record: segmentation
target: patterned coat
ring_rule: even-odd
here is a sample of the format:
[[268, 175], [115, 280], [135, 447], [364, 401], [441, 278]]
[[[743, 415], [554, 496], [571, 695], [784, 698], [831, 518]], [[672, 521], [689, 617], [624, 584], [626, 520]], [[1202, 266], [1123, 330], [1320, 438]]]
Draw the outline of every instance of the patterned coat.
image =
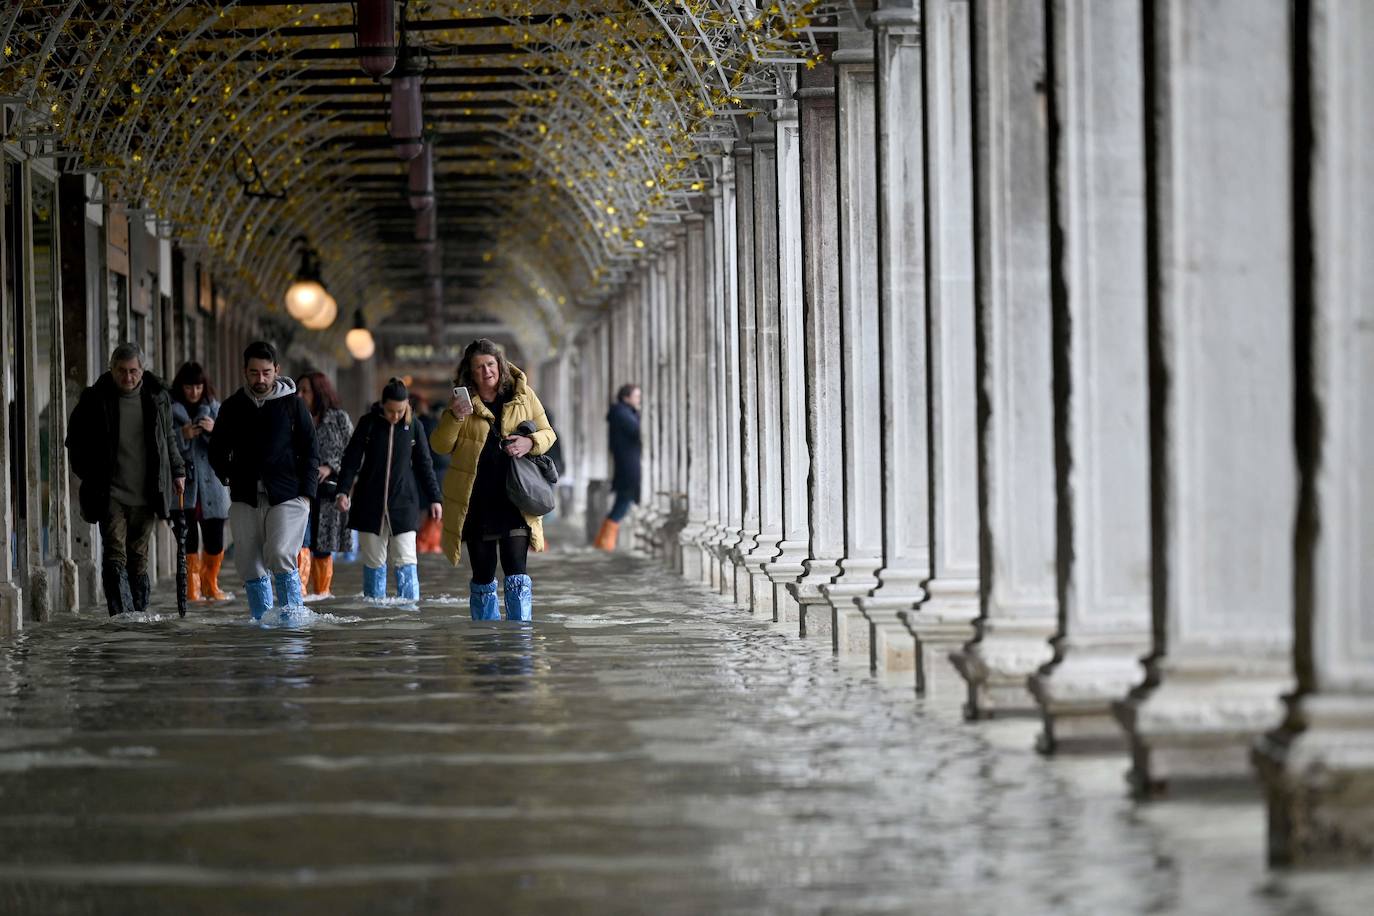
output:
[[[326, 412], [317, 424], [316, 433], [321, 467], [329, 466], [331, 472], [330, 477], [337, 479], [341, 471], [344, 453], [353, 432], [353, 425], [348, 413], [340, 409], [334, 409]], [[347, 513], [340, 512], [332, 499], [319, 501], [317, 527], [314, 533], [314, 547], [319, 550], [333, 552], [350, 550], [353, 536], [348, 526]]]
[[176, 440], [188, 470], [184, 504], [189, 512], [199, 501], [204, 519], [228, 519], [230, 500], [229, 491], [213, 472], [209, 462], [209, 444], [213, 434], [203, 432], [188, 441], [181, 433], [181, 428], [205, 416], [217, 421], [220, 407], [219, 401], [203, 401], [190, 410], [180, 401], [172, 400], [171, 411]]

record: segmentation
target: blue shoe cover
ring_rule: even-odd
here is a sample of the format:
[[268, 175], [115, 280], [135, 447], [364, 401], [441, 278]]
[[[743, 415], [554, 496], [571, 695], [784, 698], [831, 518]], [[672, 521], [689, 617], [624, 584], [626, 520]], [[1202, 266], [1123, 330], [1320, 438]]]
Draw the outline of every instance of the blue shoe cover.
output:
[[376, 599], [386, 598], [386, 566], [380, 567], [364, 567], [363, 576], [363, 592], [365, 598]]
[[496, 581], [485, 584], [470, 583], [470, 606], [472, 620], [500, 620], [498, 601], [496, 595]]
[[417, 564], [407, 564], [395, 567], [397, 593], [398, 597], [412, 601], [419, 601], [420, 593]]
[[276, 590], [276, 607], [299, 608], [304, 607], [303, 592], [299, 574], [295, 569], [288, 572], [279, 572], [275, 574], [274, 579]]
[[528, 622], [532, 620], [532, 581], [530, 576], [523, 575], [507, 576], [504, 580], [504, 589], [507, 620]]
[[254, 620], [260, 620], [265, 612], [272, 607], [273, 595], [271, 580], [267, 575], [245, 582], [245, 590], [249, 605], [250, 612]]

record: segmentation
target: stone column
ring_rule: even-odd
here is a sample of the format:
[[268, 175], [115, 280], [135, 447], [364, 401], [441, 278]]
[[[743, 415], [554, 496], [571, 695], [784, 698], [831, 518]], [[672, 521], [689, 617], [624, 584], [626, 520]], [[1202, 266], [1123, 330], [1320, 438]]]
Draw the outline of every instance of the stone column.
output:
[[1298, 527], [1299, 582], [1295, 654], [1299, 690], [1290, 698], [1286, 723], [1261, 744], [1255, 756], [1268, 790], [1271, 863], [1331, 864], [1374, 860], [1374, 573], [1366, 559], [1374, 552], [1374, 507], [1368, 480], [1374, 456], [1374, 274], [1368, 255], [1369, 231], [1374, 225], [1374, 174], [1368, 154], [1374, 143], [1374, 102], [1369, 61], [1374, 60], [1374, 8], [1360, 0], [1315, 0], [1311, 7], [1309, 42], [1313, 136], [1309, 180], [1312, 233], [1308, 243], [1313, 265], [1309, 288], [1299, 290], [1299, 324], [1311, 347], [1299, 369], [1299, 458], [1305, 483]]
[[755, 617], [774, 619], [774, 590], [765, 567], [776, 558], [782, 535], [782, 399], [779, 363], [779, 292], [777, 152], [774, 130], [758, 130], [749, 137], [754, 150], [753, 189], [753, 234], [756, 380], [759, 471], [759, 532], [756, 545], [746, 560], [752, 583], [752, 609]]
[[[11, 426], [7, 405], [14, 401], [13, 366], [0, 369], [0, 638], [16, 633], [23, 627], [23, 601], [22, 586], [16, 577], [12, 558], [15, 552], [15, 519], [12, 509], [11, 438], [15, 433]], [[0, 354], [13, 352], [14, 309], [18, 306], [7, 293], [6, 284], [0, 284]], [[6, 269], [5, 263], [13, 247], [9, 242], [7, 221], [0, 219], [0, 270]], [[0, 212], [10, 203], [4, 199], [5, 183], [0, 180]]]
[[1144, 678], [1140, 661], [1150, 648], [1151, 607], [1146, 295], [1142, 12], [1135, 0], [1053, 0], [1052, 11], [1054, 62], [1054, 108], [1059, 126], [1055, 156], [1056, 223], [1063, 238], [1059, 259], [1061, 308], [1066, 319], [1068, 384], [1061, 409], [1067, 422], [1061, 434], [1068, 461], [1061, 464], [1060, 513], [1067, 519], [1069, 550], [1062, 563], [1064, 577], [1054, 660], [1030, 681], [1045, 722], [1039, 746], [1046, 751], [1077, 745], [1121, 744], [1124, 736], [1110, 709]]
[[803, 309], [800, 135], [796, 103], [789, 99], [781, 103], [773, 115], [776, 132], [777, 197], [778, 341], [780, 404], [781, 535], [775, 559], [765, 568], [774, 588], [774, 620], [795, 629], [798, 625], [799, 604], [788, 587], [807, 573], [803, 563], [809, 552], [808, 478], [810, 465], [807, 442]]
[[926, 243], [924, 229], [924, 140], [923, 57], [918, 0], [891, 0], [869, 18], [876, 35], [876, 143], [879, 205], [877, 211], [878, 309], [879, 315], [884, 567], [878, 572], [879, 588], [858, 602], [871, 624], [872, 664], [877, 671], [916, 671], [916, 643], [903, 618], [925, 598], [923, 584], [930, 576], [930, 526], [926, 312]]
[[753, 607], [752, 577], [747, 560], [758, 547], [760, 487], [759, 415], [757, 377], [757, 350], [754, 265], [754, 158], [752, 145], [737, 143], [733, 150], [736, 178], [736, 215], [737, 317], [740, 406], [740, 540], [731, 553], [736, 572], [735, 601], [741, 608]]
[[672, 336], [669, 302], [669, 262], [672, 251], [666, 246], [654, 260], [652, 276], [652, 305], [654, 316], [653, 400], [649, 407], [650, 440], [646, 442], [646, 449], [652, 453], [652, 473], [648, 493], [652, 509], [650, 538], [654, 556], [667, 561], [668, 553], [665, 535], [669, 512], [668, 494], [670, 489], [669, 468], [672, 458], [668, 426], [670, 403], [672, 397], [670, 368]]
[[735, 551], [742, 534], [741, 454], [740, 435], [742, 401], [738, 302], [737, 193], [735, 158], [727, 153], [720, 158], [716, 187], [719, 191], [716, 227], [718, 253], [719, 316], [721, 357], [721, 373], [718, 380], [721, 396], [719, 462], [722, 481], [722, 539], [720, 543], [721, 579], [719, 588], [722, 594], [735, 598], [736, 574]]
[[924, 84], [927, 182], [925, 196], [928, 267], [927, 296], [930, 418], [929, 435], [931, 538], [931, 578], [924, 584], [928, 599], [906, 619], [917, 643], [917, 689], [931, 696], [963, 694], [965, 683], [949, 665], [949, 653], [969, 640], [980, 606], [980, 571], [977, 388], [975, 324], [971, 37], [970, 4], [965, 0], [922, 0], [921, 10], [925, 65]]
[[682, 358], [683, 410], [680, 416], [685, 448], [682, 471], [686, 480], [687, 514], [684, 527], [680, 535], [680, 563], [683, 576], [694, 582], [701, 582], [708, 573], [706, 550], [703, 545], [710, 497], [707, 452], [709, 443], [707, 402], [714, 382], [707, 377], [707, 319], [706, 286], [708, 282], [705, 252], [705, 221], [700, 213], [690, 213], [685, 217], [686, 229], [682, 250], [683, 316], [684, 329], [683, 344], [679, 349]]
[[724, 358], [723, 349], [724, 332], [721, 311], [720, 270], [721, 259], [719, 231], [721, 196], [719, 161], [714, 157], [709, 157], [712, 178], [706, 203], [704, 247], [707, 264], [706, 289], [706, 364], [708, 413], [706, 433], [706, 448], [709, 492], [706, 531], [703, 541], [707, 568], [702, 580], [718, 593], [721, 581], [721, 556], [724, 526], [724, 495], [725, 485], [721, 446], [723, 427], [721, 418], [725, 393], [723, 389]]
[[667, 541], [671, 549], [670, 566], [676, 573], [683, 574], [683, 546], [682, 533], [686, 524], [688, 480], [689, 442], [687, 422], [687, 397], [689, 360], [688, 323], [688, 275], [689, 268], [687, 232], [684, 226], [678, 230], [669, 263], [669, 284], [670, 322], [672, 326], [672, 345], [667, 368], [670, 374], [672, 401], [668, 415], [668, 436], [671, 441], [670, 460], [670, 503]]
[[883, 565], [882, 417], [881, 402], [881, 340], [878, 311], [877, 238], [877, 208], [875, 80], [870, 32], [841, 32], [839, 49], [831, 57], [836, 76], [839, 256], [840, 272], [845, 511], [845, 553], [840, 561], [841, 575], [822, 589], [833, 609], [833, 636], [836, 652], [853, 660], [871, 661], [870, 624], [855, 600], [870, 593], [877, 585], [876, 573]]
[[805, 563], [806, 575], [789, 587], [799, 605], [799, 635], [832, 637], [832, 609], [820, 586], [828, 585], [839, 573], [838, 558], [844, 554], [844, 475], [841, 355], [836, 117], [833, 67], [827, 62], [802, 72], [797, 98], [801, 134], [802, 212], [807, 429], [810, 446], [811, 484], [809, 488], [810, 554]]
[[[25, 424], [25, 441], [27, 448], [24, 465], [19, 472], [24, 483], [26, 510], [26, 551], [19, 564], [27, 573], [28, 616], [31, 621], [48, 621], [53, 613], [48, 569], [42, 557], [42, 493], [40, 482], [43, 475], [39, 444], [42, 433], [40, 411], [31, 408], [38, 402], [39, 380], [34, 369], [38, 363], [38, 334], [39, 322], [34, 252], [31, 244], [33, 204], [33, 161], [27, 159], [21, 166], [22, 178], [20, 183], [21, 219], [24, 235], [17, 284], [23, 287], [24, 333], [15, 343], [17, 348], [22, 348], [24, 365], [28, 368], [28, 377], [15, 379], [16, 386], [22, 386], [24, 391], [18, 402], [28, 407], [19, 421]], [[61, 373], [61, 366], [52, 366], [51, 371]], [[60, 443], [52, 441], [50, 448], [60, 447]]]
[[955, 659], [968, 684], [967, 714], [974, 719], [998, 713], [1035, 710], [1026, 679], [1051, 657], [1048, 642], [1057, 625], [1056, 469], [1054, 444], [1047, 118], [1045, 114], [1046, 45], [1044, 10], [1033, 4], [996, 0], [974, 7], [978, 139], [976, 192], [981, 236], [977, 239], [978, 315], [983, 343], [980, 386], [985, 408], [981, 458], [985, 491], [983, 534], [990, 563], [977, 635]]
[[1218, 0], [1205, 4], [1170, 0], [1153, 5], [1154, 58], [1155, 170], [1150, 191], [1158, 258], [1151, 279], [1158, 312], [1154, 333], [1156, 442], [1156, 640], [1148, 684], [1118, 708], [1133, 741], [1133, 784], [1142, 792], [1158, 790], [1172, 781], [1247, 776], [1249, 746], [1256, 737], [1280, 723], [1282, 695], [1293, 687], [1294, 525], [1298, 486], [1294, 453], [1294, 230], [1291, 86], [1292, 5], [1282, 0]]

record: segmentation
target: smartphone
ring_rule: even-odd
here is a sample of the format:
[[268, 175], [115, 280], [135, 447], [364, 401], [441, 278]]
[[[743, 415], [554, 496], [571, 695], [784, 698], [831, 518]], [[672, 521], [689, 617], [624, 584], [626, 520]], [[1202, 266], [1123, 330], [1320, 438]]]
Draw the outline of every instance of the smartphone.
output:
[[465, 405], [466, 409], [470, 412], [472, 411], [472, 404], [469, 392], [465, 387], [459, 386], [453, 387], [453, 396], [459, 402]]

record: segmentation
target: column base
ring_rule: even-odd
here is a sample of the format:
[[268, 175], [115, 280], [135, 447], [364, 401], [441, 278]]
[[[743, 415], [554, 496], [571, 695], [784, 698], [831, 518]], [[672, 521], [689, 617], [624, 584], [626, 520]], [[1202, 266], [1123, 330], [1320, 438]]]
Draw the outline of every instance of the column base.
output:
[[51, 599], [48, 573], [46, 567], [38, 567], [30, 572], [29, 587], [31, 617], [37, 622], [46, 622], [52, 618]]
[[1289, 722], [1257, 743], [1252, 755], [1266, 789], [1269, 813], [1269, 863], [1276, 865], [1306, 865], [1329, 866], [1374, 863], [1374, 696], [1348, 694], [1303, 696], [1292, 699]]
[[1060, 660], [1050, 663], [1029, 679], [1029, 689], [1041, 709], [1044, 726], [1036, 746], [1042, 753], [1083, 752], [1124, 749], [1127, 745], [1126, 735], [1112, 711], [1113, 704], [1124, 699], [1144, 681], [1145, 673], [1141, 659], [1149, 650], [1149, 637], [1141, 633], [1139, 640], [1118, 640], [1096, 643], [1079, 640], [1064, 640], [1059, 647]]
[[717, 588], [718, 593], [732, 600], [736, 600], [736, 551], [740, 541], [740, 531], [736, 529], [724, 529], [723, 537], [717, 551], [717, 559], [719, 567], [719, 582]]
[[0, 638], [17, 634], [23, 628], [23, 615], [22, 590], [9, 582], [2, 582], [0, 586]]
[[1158, 686], [1144, 688], [1114, 706], [1114, 711], [1129, 736], [1132, 758], [1130, 782], [1138, 798], [1162, 795], [1172, 783], [1248, 780], [1251, 776], [1250, 747], [1261, 735], [1277, 727], [1284, 717], [1281, 696], [1292, 690], [1292, 678], [1275, 661], [1253, 659], [1247, 670], [1217, 667], [1187, 669], [1164, 662]]
[[678, 567], [683, 577], [692, 582], [703, 582], [709, 574], [706, 550], [702, 543], [706, 532], [700, 521], [689, 521], [678, 534]]
[[70, 559], [64, 559], [59, 563], [61, 578], [61, 605], [60, 612], [68, 614], [77, 614], [80, 607], [80, 571], [77, 563]]
[[798, 607], [798, 635], [802, 638], [823, 638], [833, 640], [833, 610], [821, 587], [832, 582], [840, 570], [835, 560], [808, 558], [805, 562], [806, 574], [794, 582], [789, 583], [787, 587]]
[[1027, 687], [1027, 679], [1053, 657], [1049, 641], [1057, 625], [1053, 619], [1029, 618], [985, 618], [978, 623], [979, 635], [961, 650], [952, 654], [951, 659], [968, 685], [968, 698], [965, 707], [966, 718], [974, 720], [1006, 715], [1025, 715], [1037, 713], [1038, 709]]
[[761, 532], [756, 539], [756, 545], [744, 559], [744, 564], [749, 574], [751, 599], [750, 608], [753, 617], [770, 621], [774, 619], [774, 598], [772, 582], [765, 569], [776, 558], [776, 545], [780, 539], [780, 535]]
[[975, 622], [980, 615], [980, 594], [978, 580], [944, 580], [932, 579], [923, 586], [929, 597], [919, 608], [902, 614], [904, 621], [916, 640], [916, 691], [928, 697], [943, 697], [956, 693], [966, 693], [966, 683], [950, 660], [951, 653], [957, 652], [976, 636]]
[[920, 570], [894, 567], [887, 567], [876, 573], [880, 584], [870, 595], [859, 599], [857, 603], [871, 623], [871, 665], [876, 672], [915, 672], [917, 665], [917, 648], [915, 638], [904, 622], [903, 615], [919, 606], [927, 596], [921, 584], [925, 576]]
[[877, 585], [876, 572], [882, 561], [876, 558], [845, 558], [838, 561], [842, 573], [830, 584], [819, 587], [832, 607], [832, 630], [834, 651], [844, 660], [871, 663], [872, 643], [871, 624], [856, 600], [869, 595]]
[[748, 554], [756, 547], [755, 536], [745, 534], [731, 552], [731, 560], [734, 570], [734, 578], [733, 593], [736, 606], [746, 610], [752, 610], [752, 580], [747, 563]]
[[773, 583], [774, 621], [795, 630], [799, 630], [800, 608], [798, 601], [788, 587], [801, 579], [807, 572], [804, 562], [807, 558], [808, 544], [801, 542], [784, 540], [778, 544], [777, 556], [766, 566], [765, 571]]

